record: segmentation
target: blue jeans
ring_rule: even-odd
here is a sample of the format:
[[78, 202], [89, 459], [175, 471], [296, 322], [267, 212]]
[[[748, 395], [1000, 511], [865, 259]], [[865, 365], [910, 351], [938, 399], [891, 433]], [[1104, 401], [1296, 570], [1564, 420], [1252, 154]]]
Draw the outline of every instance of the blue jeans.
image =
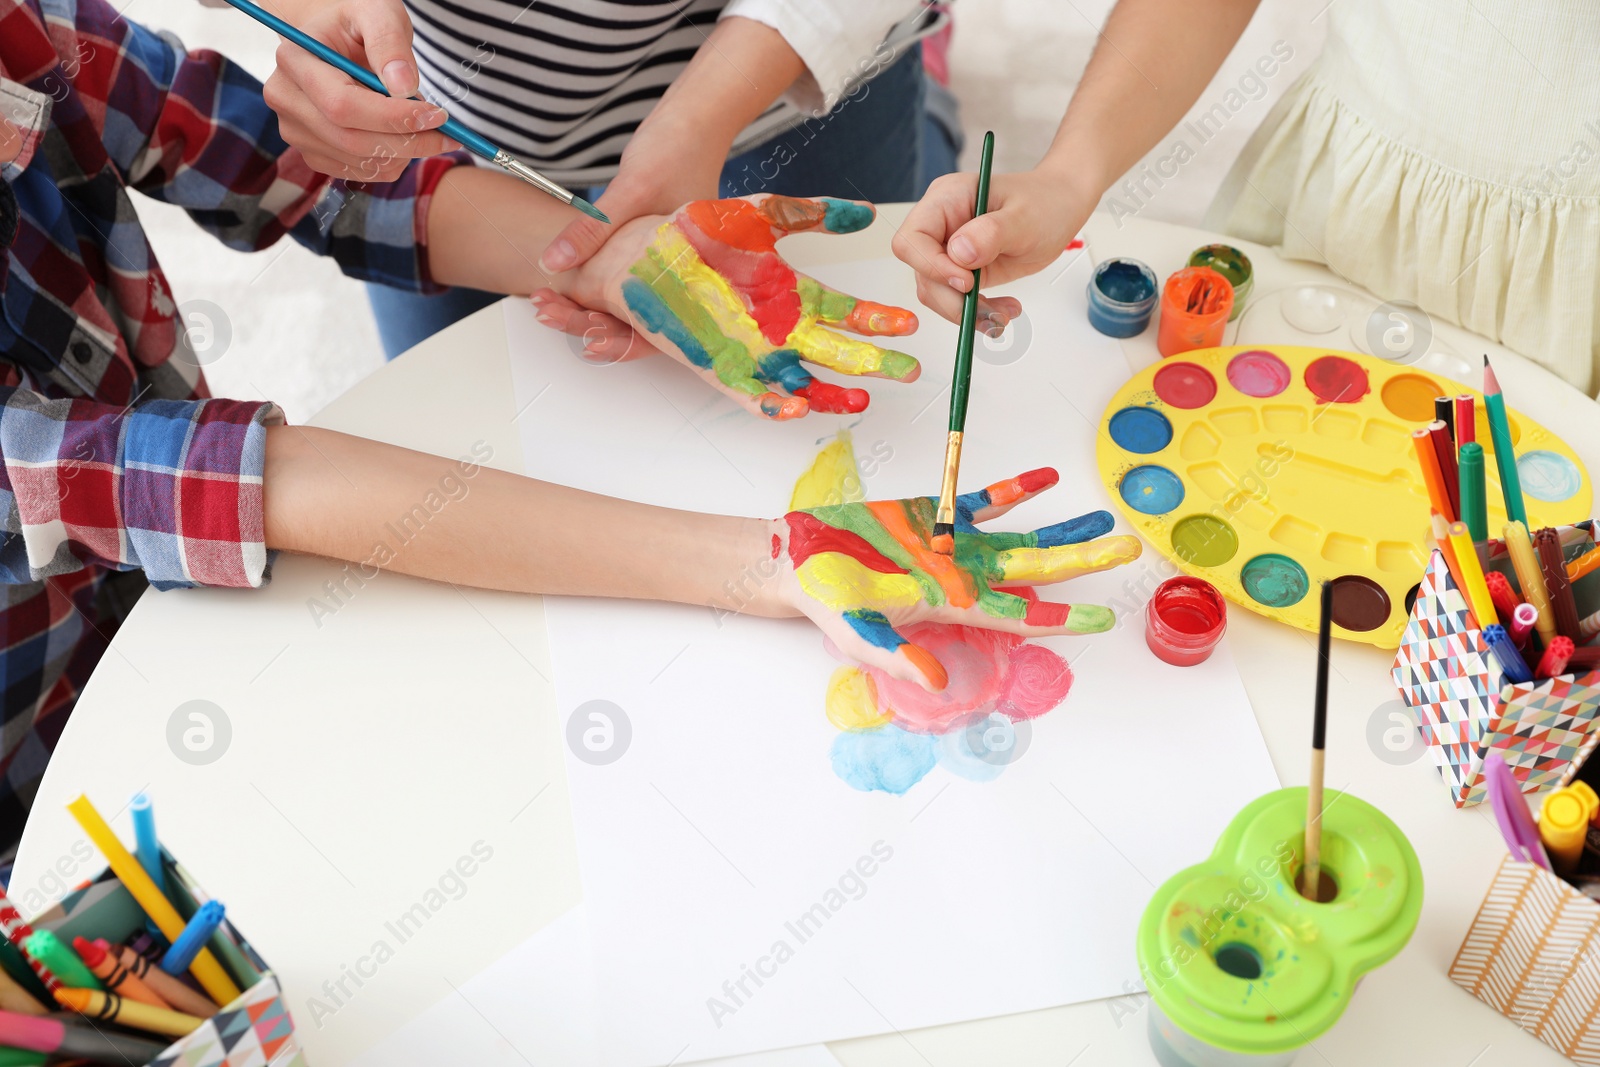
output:
[[[918, 46], [839, 103], [830, 113], [785, 131], [765, 143], [729, 159], [722, 172], [720, 195], [737, 196], [766, 192], [797, 196], [826, 195], [879, 202], [917, 200], [934, 177], [955, 170], [958, 143], [947, 123], [931, 116], [926, 107], [928, 87]], [[391, 359], [445, 327], [502, 298], [498, 295], [460, 287], [430, 296], [370, 283], [367, 290], [387, 359]]]

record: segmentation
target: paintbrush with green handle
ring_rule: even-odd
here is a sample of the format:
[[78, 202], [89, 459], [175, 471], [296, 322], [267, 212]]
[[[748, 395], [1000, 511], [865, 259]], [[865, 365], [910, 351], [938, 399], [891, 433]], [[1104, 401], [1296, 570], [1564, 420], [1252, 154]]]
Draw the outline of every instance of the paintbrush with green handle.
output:
[[[610, 224], [609, 218], [587, 201], [544, 176], [452, 118], [438, 127], [438, 132], [453, 139], [469, 150], [556, 199], [604, 223]], [[248, 0], [226, 0], [231, 6], [248, 15], [283, 37], [336, 68], [366, 87], [385, 96], [391, 95], [377, 75], [307, 34]]]
[[[953, 554], [956, 511], [957, 485], [970, 385], [972, 358], [975, 337], [981, 269], [974, 269], [972, 287], [965, 295], [958, 337], [958, 345], [953, 377], [948, 434], [943, 476], [931, 542], [934, 551], [947, 555]], [[987, 213], [995, 134], [991, 131], [985, 134], [981, 152], [974, 210], [974, 219]]]

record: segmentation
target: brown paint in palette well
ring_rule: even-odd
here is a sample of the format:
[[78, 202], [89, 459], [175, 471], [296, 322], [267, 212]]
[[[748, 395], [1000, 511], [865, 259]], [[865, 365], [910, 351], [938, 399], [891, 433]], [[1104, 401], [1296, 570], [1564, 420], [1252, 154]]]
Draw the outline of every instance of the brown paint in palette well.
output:
[[1364, 576], [1347, 574], [1333, 579], [1332, 623], [1351, 632], [1368, 632], [1379, 628], [1387, 621], [1391, 611], [1390, 597], [1378, 583]]

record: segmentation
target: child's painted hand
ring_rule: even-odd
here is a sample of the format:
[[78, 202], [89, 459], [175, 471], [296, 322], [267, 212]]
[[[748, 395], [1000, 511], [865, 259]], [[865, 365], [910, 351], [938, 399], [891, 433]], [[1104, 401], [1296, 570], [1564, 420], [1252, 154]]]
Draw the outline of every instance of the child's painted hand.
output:
[[930, 547], [937, 500], [928, 496], [896, 501], [837, 504], [792, 512], [773, 523], [773, 556], [790, 564], [781, 574], [784, 599], [814, 621], [845, 655], [937, 693], [947, 685], [947, 672], [935, 654], [903, 637], [898, 628], [928, 621], [1002, 630], [1026, 636], [1103, 632], [1114, 625], [1114, 615], [1107, 607], [1053, 603], [1022, 596], [1000, 587], [1044, 585], [1121, 565], [1140, 556], [1141, 542], [1132, 536], [1103, 537], [1114, 525], [1110, 513], [1101, 511], [1026, 533], [982, 533], [974, 525], [999, 516], [1059, 481], [1055, 470], [1042, 468], [958, 497], [954, 556], [943, 556]]
[[[657, 216], [626, 225], [578, 271], [566, 297], [544, 289], [533, 295], [543, 323], [586, 338], [586, 354], [607, 363], [665, 351], [752, 412], [773, 419], [796, 418], [813, 411], [848, 413], [863, 411], [870, 399], [866, 391], [818, 380], [802, 363], [849, 375], [913, 381], [921, 371], [915, 358], [859, 338], [910, 334], [918, 323], [912, 311], [858, 299], [831, 289], [789, 267], [773, 247], [780, 236], [801, 232], [850, 233], [870, 225], [875, 213], [869, 204], [828, 198], [806, 199], [766, 195], [756, 197], [692, 202], [664, 221]], [[611, 313], [585, 310], [604, 307]]]

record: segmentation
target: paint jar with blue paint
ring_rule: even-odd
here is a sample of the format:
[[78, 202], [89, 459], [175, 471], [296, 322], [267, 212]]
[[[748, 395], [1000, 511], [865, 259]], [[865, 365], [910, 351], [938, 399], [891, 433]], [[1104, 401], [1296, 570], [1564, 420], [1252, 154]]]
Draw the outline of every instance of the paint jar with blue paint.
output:
[[1172, 877], [1156, 891], [1142, 918], [1137, 935], [1137, 958], [1151, 1001], [1147, 1035], [1161, 1067], [1288, 1067], [1304, 1046], [1328, 1030], [1340, 1019], [1361, 977], [1399, 953], [1415, 930], [1423, 899], [1422, 873], [1415, 851], [1399, 828], [1378, 809], [1346, 793], [1325, 807], [1322, 822], [1322, 892], [1314, 902], [1296, 888], [1304, 853], [1308, 790], [1298, 786], [1266, 794], [1243, 809], [1224, 831], [1209, 859]]
[[1156, 276], [1146, 264], [1132, 258], [1114, 258], [1103, 261], [1096, 267], [1088, 285], [1088, 315], [1091, 325], [1100, 332], [1111, 337], [1122, 338], [1135, 336], [1147, 328], [1157, 300], [1158, 290]]

